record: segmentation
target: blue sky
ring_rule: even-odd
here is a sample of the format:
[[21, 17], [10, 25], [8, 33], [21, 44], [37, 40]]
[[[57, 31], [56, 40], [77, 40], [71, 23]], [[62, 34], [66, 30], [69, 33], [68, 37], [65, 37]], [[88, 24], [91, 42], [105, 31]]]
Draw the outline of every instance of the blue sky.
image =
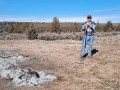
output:
[[109, 20], [111, 20], [113, 22], [120, 22], [120, 0], [84, 0], [0, 0], [0, 21], [33, 21], [42, 22], [46, 21], [47, 22], [51, 22], [53, 17], [57, 16], [61, 22], [81, 22], [86, 21], [86, 16], [90, 14], [91, 15], [93, 16], [93, 19], [96, 23], [99, 19], [99, 22], [106, 22]]

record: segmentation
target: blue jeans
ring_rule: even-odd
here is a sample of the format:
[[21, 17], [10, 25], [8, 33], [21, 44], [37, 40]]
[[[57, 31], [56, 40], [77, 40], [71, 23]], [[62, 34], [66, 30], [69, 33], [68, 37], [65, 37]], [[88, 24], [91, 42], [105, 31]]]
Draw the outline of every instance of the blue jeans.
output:
[[81, 54], [82, 58], [84, 56], [86, 45], [89, 45], [88, 52], [88, 56], [92, 56], [92, 47], [94, 39], [94, 36], [84, 36], [82, 45]]

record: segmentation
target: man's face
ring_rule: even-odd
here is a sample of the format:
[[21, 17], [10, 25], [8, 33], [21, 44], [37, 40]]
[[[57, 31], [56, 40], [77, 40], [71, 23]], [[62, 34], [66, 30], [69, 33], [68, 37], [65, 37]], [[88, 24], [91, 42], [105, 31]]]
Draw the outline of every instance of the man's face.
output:
[[91, 18], [87, 18], [87, 21], [90, 22], [93, 20]]

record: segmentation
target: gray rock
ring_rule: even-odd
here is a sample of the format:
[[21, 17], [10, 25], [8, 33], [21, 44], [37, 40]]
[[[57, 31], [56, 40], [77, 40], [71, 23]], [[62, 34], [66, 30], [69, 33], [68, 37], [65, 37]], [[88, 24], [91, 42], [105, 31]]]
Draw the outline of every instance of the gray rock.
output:
[[20, 55], [15, 54], [7, 51], [0, 51], [0, 75], [1, 77], [6, 78], [10, 80], [11, 80], [12, 84], [17, 87], [26, 86], [37, 86], [47, 83], [51, 82], [57, 79], [57, 77], [53, 75], [47, 74], [45, 72], [41, 71], [36, 71], [32, 69], [24, 69], [17, 66], [17, 63], [20, 62], [25, 61], [26, 59], [26, 58]]

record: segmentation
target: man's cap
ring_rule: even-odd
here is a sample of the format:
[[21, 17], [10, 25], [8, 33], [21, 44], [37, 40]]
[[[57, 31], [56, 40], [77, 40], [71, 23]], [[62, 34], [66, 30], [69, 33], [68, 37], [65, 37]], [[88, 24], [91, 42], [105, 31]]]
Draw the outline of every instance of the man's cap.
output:
[[93, 16], [89, 15], [87, 17], [88, 20], [89, 18], [92, 19], [92, 17]]

